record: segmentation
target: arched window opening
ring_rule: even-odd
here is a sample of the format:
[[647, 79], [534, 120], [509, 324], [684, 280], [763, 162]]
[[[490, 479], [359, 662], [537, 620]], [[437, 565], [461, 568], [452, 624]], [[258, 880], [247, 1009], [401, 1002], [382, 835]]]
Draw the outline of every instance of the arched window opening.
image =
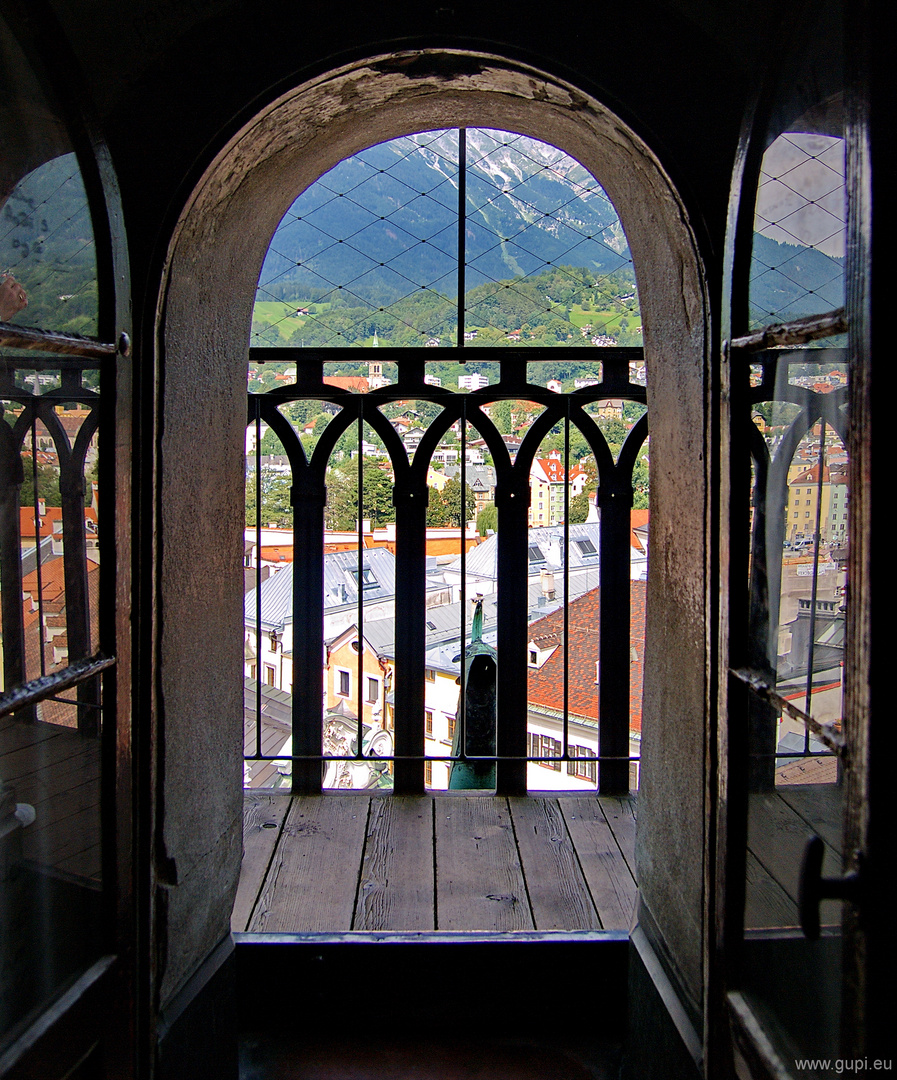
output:
[[[638, 784], [648, 518], [646, 379], [639, 300], [627, 240], [616, 211], [596, 179], [569, 155], [541, 141], [502, 130], [463, 128], [405, 136], [352, 155], [309, 186], [292, 204], [275, 231], [259, 277], [250, 338], [245, 597], [246, 785], [315, 791], [324, 788], [444, 789], [453, 787], [625, 791]], [[473, 749], [470, 734], [485, 694], [492, 719], [491, 737]], [[504, 348], [500, 359], [481, 361], [469, 349]]]

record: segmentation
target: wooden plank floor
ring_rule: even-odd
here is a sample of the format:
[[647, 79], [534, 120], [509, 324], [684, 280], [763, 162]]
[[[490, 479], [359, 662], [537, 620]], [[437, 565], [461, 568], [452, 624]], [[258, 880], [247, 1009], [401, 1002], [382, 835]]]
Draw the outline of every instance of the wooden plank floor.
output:
[[[826, 853], [823, 874], [829, 876], [841, 874], [841, 840], [843, 801], [843, 789], [836, 784], [796, 784], [777, 786], [773, 792], [750, 795], [746, 904], [745, 925], [751, 929], [792, 928], [799, 926], [798, 905], [798, 880], [807, 841], [815, 832], [824, 840]], [[821, 924], [830, 927], [840, 925], [841, 905], [834, 901], [823, 901], [820, 906]]]
[[0, 721], [0, 775], [18, 803], [30, 804], [34, 809], [36, 819], [22, 830], [22, 851], [24, 858], [39, 866], [61, 872], [98, 884], [101, 870], [100, 829], [100, 740], [62, 725], [40, 721], [25, 723], [8, 717]]
[[635, 802], [633, 797], [531, 795], [519, 798], [448, 795], [412, 797], [349, 795], [297, 796], [253, 791], [244, 796], [244, 861], [231, 925], [235, 931], [264, 932], [424, 931], [593, 930], [629, 930], [636, 897], [634, 870]]

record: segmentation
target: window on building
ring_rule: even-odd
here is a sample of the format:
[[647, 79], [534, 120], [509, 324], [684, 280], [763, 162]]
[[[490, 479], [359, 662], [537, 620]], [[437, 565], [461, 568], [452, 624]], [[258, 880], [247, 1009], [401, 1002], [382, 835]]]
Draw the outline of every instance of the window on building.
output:
[[595, 752], [589, 748], [578, 745], [572, 745], [569, 752], [572, 759], [567, 763], [567, 772], [575, 777], [595, 783], [597, 779], [597, 764], [595, 760], [596, 756]]
[[350, 672], [341, 669], [337, 671], [338, 688], [336, 692], [339, 696], [346, 697], [350, 697]]
[[[376, 589], [379, 584], [376, 577], [373, 572], [369, 567], [363, 567], [360, 574], [363, 590]], [[350, 571], [351, 577], [357, 586], [359, 579], [359, 571], [356, 569]]]
[[374, 704], [378, 702], [379, 698], [379, 690], [380, 684], [378, 679], [371, 677], [367, 678], [367, 702], [370, 704]]

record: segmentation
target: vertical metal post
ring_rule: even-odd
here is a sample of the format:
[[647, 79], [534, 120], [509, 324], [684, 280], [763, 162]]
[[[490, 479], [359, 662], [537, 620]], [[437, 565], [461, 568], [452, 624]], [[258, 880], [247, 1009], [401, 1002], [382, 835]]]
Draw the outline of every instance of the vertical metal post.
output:
[[[91, 654], [84, 505], [84, 462], [57, 445], [60, 464], [60, 487], [63, 539], [63, 565], [69, 664]], [[99, 693], [99, 679], [92, 679], [78, 686], [77, 695], [80, 705], [78, 712], [78, 730], [85, 734], [98, 735], [100, 730]]]
[[261, 591], [261, 536], [262, 488], [260, 471], [261, 465], [261, 429], [260, 406], [258, 398], [254, 396], [253, 401], [256, 438], [255, 443], [255, 471], [256, 507], [255, 522], [256, 544], [256, 565], [255, 572], [256, 594], [256, 661], [255, 665], [256, 685], [256, 754], [261, 757], [262, 749], [262, 694], [261, 641], [262, 604]]
[[[20, 488], [23, 470], [20, 455], [3, 452], [2, 457], [2, 471], [0, 475], [0, 604], [2, 608], [3, 643], [3, 662], [2, 685], [5, 690], [26, 682], [24, 628], [20, 524]], [[32, 719], [34, 714], [32, 707], [29, 712]], [[19, 719], [23, 718], [23, 713], [17, 713]]]
[[36, 412], [32, 412], [31, 424], [32, 468], [33, 496], [33, 516], [35, 532], [35, 567], [38, 608], [40, 675], [46, 675], [46, 659], [45, 655], [43, 602], [44, 594], [42, 575], [41, 560], [40, 516], [39, 507], [39, 476], [37, 458]]
[[570, 455], [570, 402], [568, 397], [565, 402], [566, 408], [564, 420], [564, 466], [563, 510], [564, 514], [563, 539], [563, 636], [562, 645], [564, 662], [563, 667], [563, 714], [562, 757], [567, 760], [569, 753], [569, 608], [570, 603], [569, 582], [569, 571], [570, 549], [569, 526], [570, 501], [569, 497]]
[[[821, 520], [825, 455], [826, 422], [824, 416], [820, 421], [820, 434], [817, 466], [818, 470], [817, 491], [817, 502], [814, 527], [813, 568], [809, 622], [806, 689], [805, 694], [805, 712], [813, 716], [812, 691], [815, 660], [816, 613], [819, 573], [819, 555], [821, 540]], [[810, 753], [810, 729], [804, 728], [804, 753]]]
[[604, 794], [625, 794], [629, 789], [629, 717], [630, 647], [630, 516], [632, 500], [631, 479], [614, 476], [599, 486], [600, 516], [600, 573], [599, 703], [599, 793]]
[[356, 670], [356, 706], [357, 710], [356, 733], [356, 754], [361, 757], [363, 740], [363, 691], [364, 621], [364, 532], [363, 521], [364, 499], [363, 484], [364, 476], [363, 433], [363, 401], [359, 394], [357, 430], [358, 434], [357, 467], [357, 544], [356, 583], [357, 587], [356, 610], [356, 628], [358, 648]]
[[397, 475], [393, 499], [396, 510], [397, 547], [396, 552], [395, 647], [396, 652], [394, 690], [395, 753], [394, 794], [421, 794], [424, 790], [424, 734], [426, 639], [425, 615], [426, 515], [428, 489], [425, 482], [416, 484], [407, 474], [400, 479]]
[[317, 477], [305, 466], [298, 475], [294, 472], [291, 499], [294, 510], [294, 543], [297, 556], [293, 563], [293, 657], [292, 730], [293, 755], [310, 755], [313, 760], [292, 760], [292, 793], [297, 794], [320, 794], [324, 771], [320, 759], [323, 749], [322, 727], [323, 723], [323, 657], [322, 653], [323, 609], [324, 510], [326, 491], [322, 477]]
[[[459, 148], [458, 195], [458, 244], [457, 309], [457, 348], [463, 348], [465, 339], [466, 239], [466, 197], [467, 161], [466, 128], [458, 129]], [[464, 363], [463, 358], [459, 362]]]
[[496, 491], [496, 503], [498, 510], [498, 558], [497, 577], [498, 639], [501, 644], [497, 693], [497, 739], [496, 790], [498, 794], [523, 795], [527, 789], [526, 737], [527, 723], [527, 621], [528, 589], [520, 582], [526, 582], [528, 571], [528, 512], [530, 493], [528, 472], [515, 465], [509, 473], [506, 486]]
[[[460, 607], [459, 621], [460, 625], [460, 674], [458, 715], [456, 722], [460, 724], [460, 732], [458, 743], [461, 759], [467, 755], [467, 721], [466, 698], [467, 675], [466, 668], [467, 633], [467, 585], [466, 576], [467, 570], [466, 535], [462, 527], [461, 548], [461, 575], [459, 599]], [[465, 453], [466, 449], [466, 397], [462, 397], [461, 422], [462, 437], [461, 450], [462, 455], [461, 464], [462, 506], [464, 503], [464, 488], [466, 481]]]

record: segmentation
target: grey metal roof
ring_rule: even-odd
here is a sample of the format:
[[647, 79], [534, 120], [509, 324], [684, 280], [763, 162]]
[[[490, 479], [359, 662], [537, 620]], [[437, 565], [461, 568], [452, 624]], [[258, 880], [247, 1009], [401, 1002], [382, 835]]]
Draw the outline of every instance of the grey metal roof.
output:
[[[26, 576], [36, 570], [37, 561], [36, 554], [37, 549], [33, 547], [23, 553], [21, 561], [22, 565], [22, 577]], [[54, 558], [52, 548], [54, 536], [48, 536], [41, 540], [39, 544], [41, 566], [43, 566]]]
[[[263, 755], [275, 755], [282, 752], [290, 753], [287, 745], [291, 738], [291, 697], [287, 693], [264, 684], [259, 685], [255, 679], [244, 677], [244, 754], [253, 755], [257, 748], [257, 706], [259, 690], [261, 690], [261, 751]], [[281, 785], [283, 781], [280, 771], [274, 762], [254, 761], [249, 766], [249, 786], [255, 788]]]
[[282, 629], [286, 619], [292, 615], [292, 599], [293, 567], [292, 562], [263, 581], [259, 589], [253, 588], [244, 595], [245, 624], [255, 625], [257, 617], [257, 595], [261, 596], [261, 629], [267, 631], [274, 629]]
[[[458, 665], [443, 667], [438, 651], [444, 646], [453, 657], [458, 653], [461, 633], [460, 628], [460, 602], [428, 608], [425, 614], [427, 625], [426, 634], [427, 666], [457, 671]], [[395, 617], [368, 620], [364, 622], [363, 635], [368, 644], [381, 656], [395, 657]], [[484, 598], [484, 636], [487, 641], [494, 637], [497, 620], [496, 596], [492, 595]], [[468, 604], [466, 633], [469, 638], [472, 620], [472, 604]], [[432, 652], [434, 663], [429, 661]], [[337, 637], [347, 632], [343, 629]]]
[[[428, 608], [425, 613], [426, 631], [427, 666], [457, 671], [458, 664], [442, 666], [439, 651], [443, 645], [456, 656], [460, 640], [460, 602]], [[364, 621], [364, 639], [380, 655], [390, 657], [395, 656], [395, 617], [386, 617]], [[530, 623], [564, 606], [563, 578], [557, 577], [554, 598], [544, 595], [540, 580], [531, 581], [528, 587], [528, 618]], [[597, 566], [593, 573], [581, 573], [570, 581], [570, 602], [599, 585]], [[484, 596], [484, 639], [493, 643], [497, 618], [497, 594]], [[468, 602], [466, 633], [469, 638], [472, 619], [472, 603]], [[345, 634], [348, 627], [344, 627], [329, 640], [333, 641]]]
[[[324, 605], [325, 609], [356, 603], [358, 598], [358, 584], [356, 580], [358, 569], [358, 550], [324, 554]], [[362, 570], [370, 575], [370, 582], [363, 582], [363, 599], [367, 601], [384, 599], [395, 594], [395, 556], [387, 548], [371, 548], [362, 550]]]
[[[356, 550], [324, 554], [324, 612], [347, 606], [358, 605], [358, 585], [356, 579], [358, 568], [358, 554]], [[289, 563], [261, 584], [261, 630], [280, 629], [292, 616], [293, 563]], [[368, 602], [386, 599], [395, 595], [395, 556], [386, 548], [363, 549], [362, 562], [362, 576], [370, 575], [369, 583], [363, 584], [363, 601]], [[256, 600], [257, 590], [253, 588], [243, 598], [246, 625], [254, 625], [256, 621]]]
[[[487, 488], [494, 488], [496, 483], [495, 470], [492, 466], [470, 464], [465, 466], [465, 480], [472, 488], [478, 483]], [[460, 477], [461, 465], [446, 465], [444, 471], [446, 476], [450, 478]]]
[[[530, 551], [530, 575], [538, 574], [542, 569], [557, 571], [562, 570], [564, 562], [563, 555], [564, 525], [541, 528], [529, 528], [528, 533], [528, 543]], [[599, 565], [600, 533], [600, 521], [569, 525], [569, 567], [571, 571], [595, 567]], [[466, 562], [467, 577], [478, 577], [492, 581], [497, 578], [497, 561], [498, 537], [496, 533], [468, 552]], [[460, 556], [444, 567], [446, 571], [460, 572], [461, 561]]]

